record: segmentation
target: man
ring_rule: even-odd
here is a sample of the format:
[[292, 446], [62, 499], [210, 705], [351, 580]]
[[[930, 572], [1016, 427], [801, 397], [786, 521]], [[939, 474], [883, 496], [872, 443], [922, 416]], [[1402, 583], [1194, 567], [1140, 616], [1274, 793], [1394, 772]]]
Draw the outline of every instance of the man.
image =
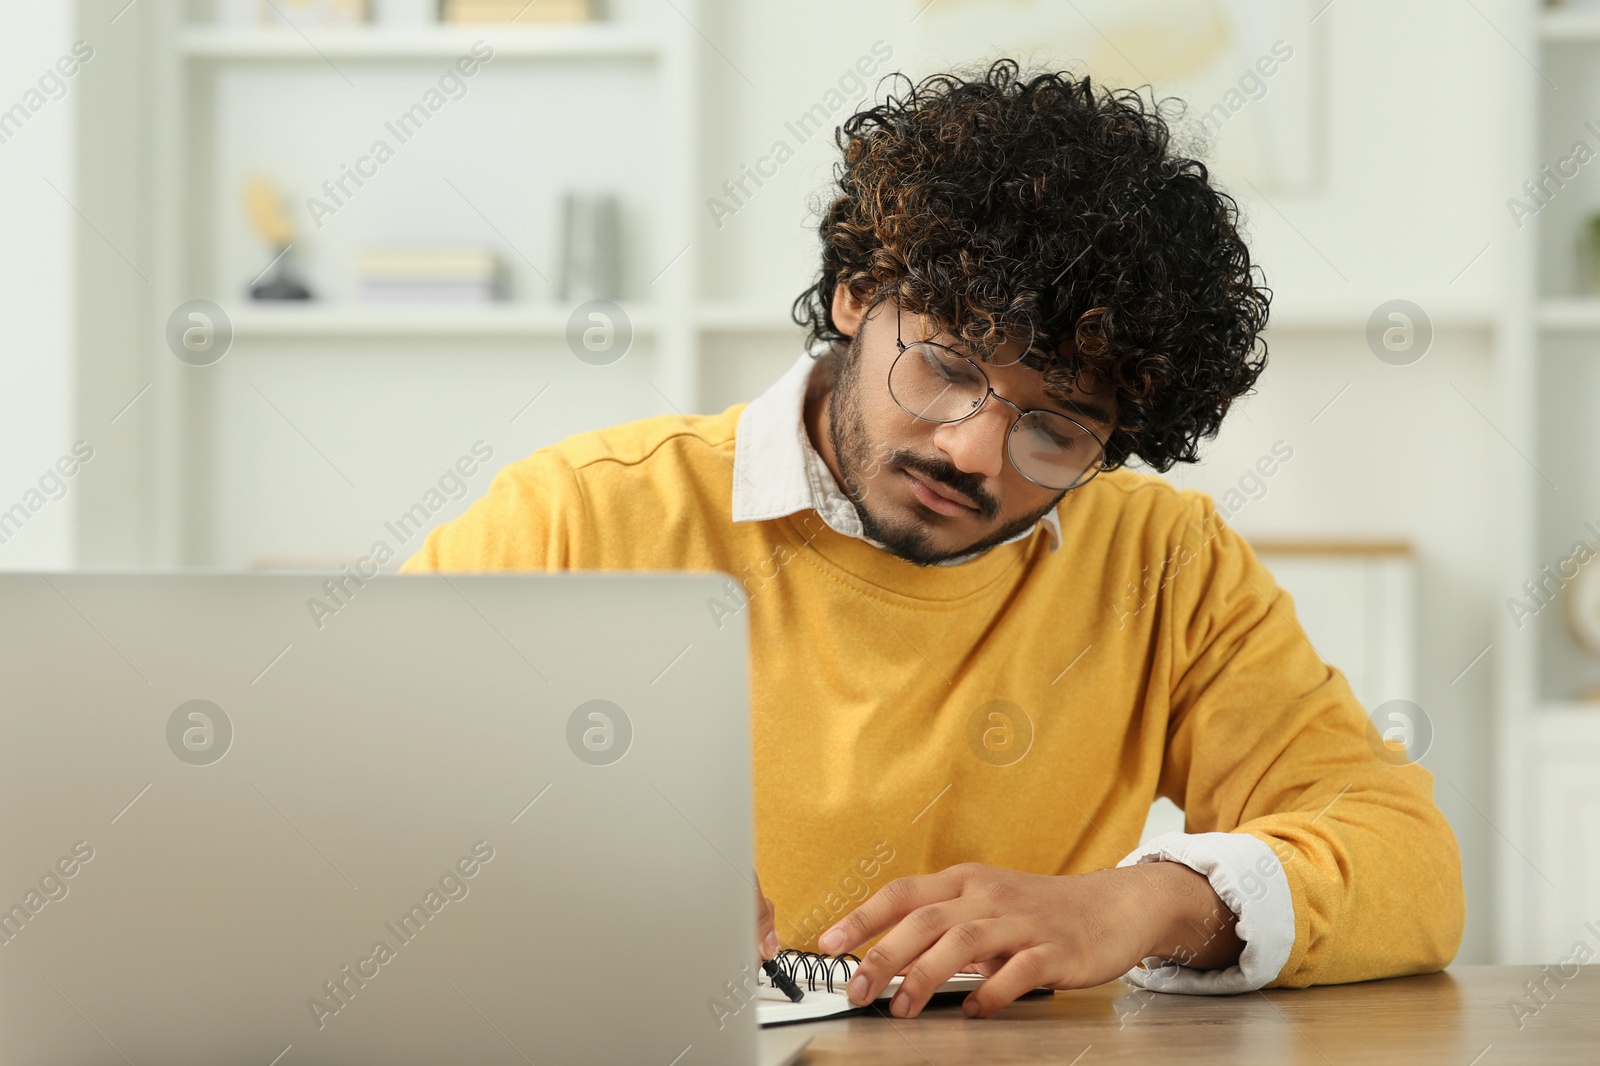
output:
[[[1454, 957], [1465, 916], [1458, 849], [1422, 767], [1385, 757], [1342, 673], [1318, 660], [1274, 579], [1204, 497], [1124, 467], [1134, 457], [1159, 471], [1189, 461], [1263, 369], [1268, 292], [1255, 286], [1232, 199], [1210, 187], [1203, 164], [1172, 154], [1163, 117], [1136, 95], [1049, 73], [1019, 81], [1017, 64], [1003, 60], [974, 76], [936, 75], [845, 122], [837, 189], [821, 223], [822, 271], [794, 308], [815, 349], [757, 399], [709, 416], [662, 416], [577, 435], [507, 466], [466, 514], [432, 532], [404, 570], [721, 569], [740, 581], [712, 613], [749, 612], [757, 862], [763, 886], [762, 954], [786, 947], [865, 954], [848, 992], [860, 1004], [906, 973], [891, 1013], [914, 1017], [945, 978], [964, 969], [991, 975], [964, 1008], [985, 1017], [1033, 987], [1079, 988], [1123, 976], [1149, 989], [1218, 993], [1435, 971]], [[1183, 807], [1188, 829], [1136, 847], [1155, 796]]]

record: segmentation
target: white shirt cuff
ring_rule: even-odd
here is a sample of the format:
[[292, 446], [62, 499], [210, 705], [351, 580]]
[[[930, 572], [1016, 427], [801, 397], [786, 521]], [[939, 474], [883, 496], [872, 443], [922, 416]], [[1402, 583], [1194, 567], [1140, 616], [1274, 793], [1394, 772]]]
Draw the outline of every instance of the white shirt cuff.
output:
[[1235, 933], [1245, 943], [1238, 963], [1223, 970], [1202, 970], [1180, 965], [1177, 961], [1158, 957], [1148, 959], [1125, 974], [1124, 979], [1149, 990], [1185, 994], [1230, 994], [1259, 989], [1274, 979], [1287, 961], [1294, 943], [1294, 911], [1286, 874], [1273, 849], [1257, 837], [1244, 833], [1211, 832], [1196, 834], [1169, 832], [1155, 837], [1118, 862], [1118, 868], [1151, 861], [1177, 861], [1206, 876], [1213, 890], [1237, 917]]

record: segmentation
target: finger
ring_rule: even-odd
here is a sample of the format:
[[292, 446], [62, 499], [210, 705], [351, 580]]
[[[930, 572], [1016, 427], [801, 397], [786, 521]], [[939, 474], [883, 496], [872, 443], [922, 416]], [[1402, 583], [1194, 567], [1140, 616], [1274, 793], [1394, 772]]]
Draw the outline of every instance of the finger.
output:
[[848, 951], [895, 924], [917, 908], [954, 898], [960, 894], [960, 875], [955, 873], [957, 866], [938, 873], [899, 878], [889, 882], [856, 909], [821, 935], [818, 941], [819, 951], [836, 955]]
[[1015, 1000], [1019, 996], [1038, 987], [1059, 985], [1051, 960], [1051, 950], [1043, 946], [1034, 946], [1017, 953], [963, 1002], [963, 1011], [969, 1017], [989, 1017]]
[[895, 975], [906, 972], [918, 958], [935, 945], [951, 928], [972, 920], [993, 917], [983, 911], [984, 902], [969, 898], [958, 898], [930, 904], [912, 911], [863, 955], [861, 964], [847, 986], [847, 992], [852, 1002], [859, 1006], [874, 1001]]
[[779, 938], [775, 926], [775, 906], [770, 899], [761, 894], [758, 882], [757, 889], [758, 913], [757, 941], [760, 957], [764, 960], [775, 956], [779, 949]]
[[956, 973], [968, 971], [981, 960], [1022, 950], [1031, 944], [1026, 924], [1008, 916], [961, 922], [952, 926], [912, 964], [890, 1004], [890, 1013], [896, 1017], [915, 1018], [933, 994]]

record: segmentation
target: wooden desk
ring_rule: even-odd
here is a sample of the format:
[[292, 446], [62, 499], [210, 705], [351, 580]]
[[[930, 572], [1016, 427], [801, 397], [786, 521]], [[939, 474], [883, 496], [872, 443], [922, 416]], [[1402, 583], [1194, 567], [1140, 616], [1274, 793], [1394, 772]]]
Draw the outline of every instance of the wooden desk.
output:
[[1561, 985], [1552, 978], [1546, 1006], [1518, 1023], [1506, 1000], [1532, 1006], [1523, 982], [1540, 978], [1538, 967], [1461, 966], [1436, 974], [1367, 983], [1207, 997], [1149, 993], [1119, 981], [1098, 987], [1021, 1000], [990, 1020], [966, 1020], [958, 1005], [936, 1008], [911, 1021], [877, 1017], [855, 1017], [794, 1027], [814, 1035], [803, 1062], [818, 1066], [847, 1063], [922, 1066], [968, 1063], [1138, 1064], [1142, 1066], [1255, 1063], [1342, 1066], [1347, 1063], [1447, 1063], [1453, 1066], [1600, 1062], [1600, 967], [1589, 965]]

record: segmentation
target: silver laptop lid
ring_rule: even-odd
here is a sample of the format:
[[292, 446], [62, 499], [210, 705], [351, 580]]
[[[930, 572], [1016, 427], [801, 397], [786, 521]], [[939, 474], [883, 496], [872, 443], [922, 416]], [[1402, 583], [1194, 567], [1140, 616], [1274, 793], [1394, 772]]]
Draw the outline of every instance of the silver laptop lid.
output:
[[465, 576], [0, 575], [0, 791], [0, 1061], [36, 1063], [304, 1063], [753, 1062], [756, 1012], [740, 998], [754, 961], [746, 635], [743, 619], [707, 610], [728, 579], [722, 574], [559, 574]]

